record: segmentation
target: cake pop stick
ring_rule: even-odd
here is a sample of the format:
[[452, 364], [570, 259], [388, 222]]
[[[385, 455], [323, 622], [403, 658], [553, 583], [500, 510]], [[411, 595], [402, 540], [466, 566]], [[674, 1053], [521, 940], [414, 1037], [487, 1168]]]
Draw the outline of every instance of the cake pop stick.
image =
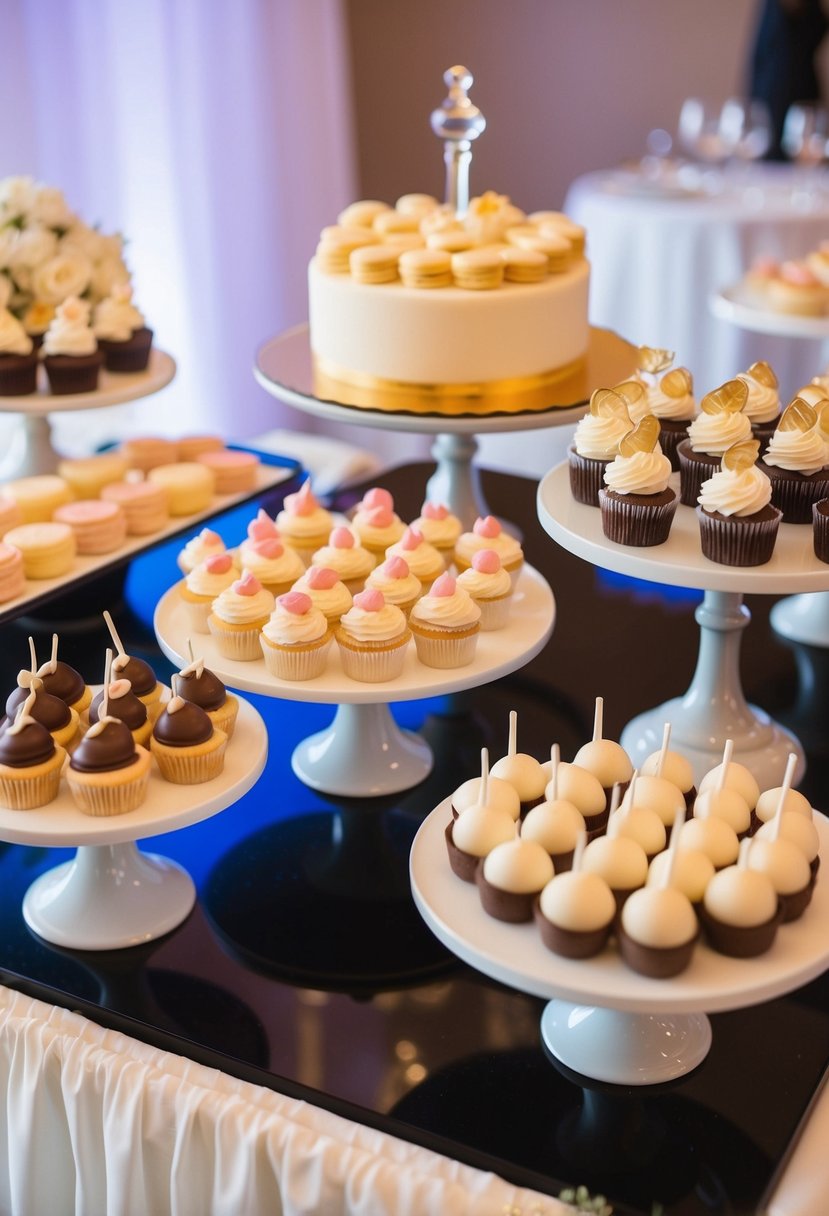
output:
[[596, 697], [595, 701], [594, 718], [594, 724], [592, 741], [596, 742], [602, 739], [603, 719], [603, 697]]
[[558, 801], [558, 773], [560, 761], [560, 748], [558, 743], [554, 743], [551, 747], [551, 779], [549, 784], [550, 794], [550, 801]]
[[485, 807], [487, 800], [489, 776], [489, 767], [488, 748], [481, 748], [481, 776], [478, 794], [478, 806]]
[[667, 850], [668, 860], [660, 877], [659, 886], [667, 887], [672, 885], [673, 875], [679, 850], [678, 845], [683, 821], [677, 817], [672, 825]]
[[103, 616], [111, 637], [117, 649], [119, 656], [126, 655], [125, 649], [118, 633], [116, 629], [112, 618], [108, 610], [103, 610]]
[[517, 751], [517, 711], [511, 710], [509, 714], [508, 756], [514, 756]]
[[113, 655], [112, 649], [107, 647], [105, 658], [105, 668], [101, 710], [99, 714], [99, 721], [108, 717], [109, 699], [109, 687], [111, 679]]
[[774, 841], [779, 838], [785, 804], [793, 779], [797, 763], [797, 757], [795, 753], [790, 753], [787, 760], [787, 764], [774, 817], [774, 825], [770, 836]]
[[720, 771], [717, 782], [716, 787], [717, 792], [722, 791], [726, 786], [728, 771], [731, 761], [734, 745], [733, 740], [729, 738], [725, 742]]
[[621, 801], [621, 783], [615, 783], [612, 790], [608, 822], [606, 834], [608, 837], [613, 838], [619, 835], [619, 826], [622, 818], [616, 814]]
[[663, 729], [663, 735], [662, 742], [656, 767], [656, 776], [661, 778], [666, 757], [669, 747], [671, 732], [671, 722], [665, 722]]

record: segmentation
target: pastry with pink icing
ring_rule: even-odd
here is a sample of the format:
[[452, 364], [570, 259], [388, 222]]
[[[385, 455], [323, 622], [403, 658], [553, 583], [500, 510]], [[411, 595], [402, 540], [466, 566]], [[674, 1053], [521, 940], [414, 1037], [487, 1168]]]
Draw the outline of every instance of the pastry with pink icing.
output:
[[428, 593], [421, 597], [413, 607], [409, 620], [419, 660], [427, 666], [438, 668], [453, 668], [467, 665], [474, 660], [480, 628], [481, 610], [451, 575], [444, 573], [435, 580]]
[[358, 536], [362, 545], [366, 548], [379, 560], [390, 546], [399, 541], [404, 534], [406, 526], [390, 504], [376, 495], [371, 500], [374, 505], [366, 505], [365, 500], [358, 506], [352, 518], [351, 523]]
[[117, 503], [98, 499], [88, 499], [65, 504], [56, 510], [53, 517], [54, 521], [68, 524], [73, 531], [78, 554], [93, 555], [109, 553], [119, 548], [126, 541], [127, 529], [126, 515]]
[[275, 523], [264, 509], [260, 508], [255, 517], [248, 523], [245, 538], [239, 546], [235, 556], [236, 563], [239, 568], [247, 567], [247, 559], [250, 547], [254, 542], [270, 539], [275, 539], [284, 543], [282, 535]]
[[244, 547], [244, 567], [261, 583], [263, 587], [276, 597], [288, 592], [305, 571], [305, 566], [300, 556], [280, 539], [271, 537], [263, 539], [246, 541]]
[[767, 291], [768, 306], [778, 311], [799, 315], [820, 316], [825, 313], [829, 304], [829, 290], [816, 276], [805, 262], [793, 261], [785, 261], [780, 266], [777, 274], [769, 280]]
[[336, 571], [327, 567], [311, 565], [294, 585], [293, 590], [304, 592], [310, 597], [315, 606], [321, 610], [331, 626], [339, 624], [341, 617], [351, 607], [353, 600], [352, 594], [345, 585]]
[[321, 506], [311, 489], [311, 481], [310, 477], [305, 480], [299, 491], [285, 496], [283, 508], [277, 515], [276, 523], [287, 541], [296, 551], [307, 566], [315, 551], [324, 545], [334, 524], [332, 514]]
[[195, 633], [209, 634], [208, 618], [212, 610], [213, 601], [237, 578], [238, 573], [233, 565], [231, 554], [226, 551], [209, 555], [186, 576], [179, 585], [179, 594], [185, 606], [190, 627]]
[[412, 572], [406, 560], [401, 556], [391, 556], [373, 570], [366, 580], [366, 588], [373, 588], [381, 591], [388, 603], [392, 603], [399, 607], [407, 617], [415, 603], [421, 596], [423, 589], [421, 581]]
[[188, 574], [208, 557], [225, 552], [226, 546], [220, 535], [210, 528], [203, 528], [197, 535], [191, 538], [177, 556], [177, 564], [184, 575]]
[[344, 671], [350, 678], [363, 682], [388, 682], [402, 673], [411, 634], [403, 612], [393, 604], [386, 603], [383, 594], [375, 589], [368, 589], [356, 594], [351, 609], [345, 613], [335, 634]]
[[242, 576], [220, 593], [214, 601], [208, 619], [208, 630], [215, 640], [218, 650], [224, 657], [239, 660], [252, 661], [260, 657], [259, 633], [267, 622], [274, 607], [274, 595], [265, 589], [253, 575], [243, 569]]
[[462, 531], [462, 524], [459, 518], [451, 512], [445, 504], [428, 500], [422, 506], [420, 515], [412, 524], [421, 532], [425, 541], [434, 546], [441, 554], [448, 565], [453, 559], [454, 548]]
[[374, 556], [360, 544], [356, 534], [350, 527], [338, 526], [332, 530], [327, 544], [314, 552], [310, 563], [315, 566], [324, 566], [335, 570], [353, 596], [362, 589], [366, 578], [376, 564]]
[[468, 593], [481, 610], [481, 631], [489, 631], [501, 628], [506, 624], [509, 616], [513, 590], [511, 578], [502, 565], [497, 553], [490, 549], [481, 549], [473, 555], [471, 566], [458, 576], [458, 585]]
[[439, 576], [447, 568], [444, 558], [436, 548], [427, 542], [420, 531], [413, 525], [405, 529], [400, 539], [386, 549], [386, 558], [398, 556], [405, 560], [411, 573], [420, 580], [423, 585], [427, 586]]
[[305, 681], [320, 675], [324, 670], [333, 634], [324, 615], [307, 594], [295, 590], [278, 597], [273, 611], [260, 636], [260, 643], [267, 670], [277, 678], [294, 681]]
[[502, 565], [509, 574], [515, 587], [524, 559], [523, 552], [518, 541], [504, 531], [496, 518], [490, 515], [477, 519], [471, 532], [463, 533], [457, 541], [454, 552], [454, 560], [459, 574], [471, 566], [474, 553], [482, 549], [492, 549], [498, 554]]

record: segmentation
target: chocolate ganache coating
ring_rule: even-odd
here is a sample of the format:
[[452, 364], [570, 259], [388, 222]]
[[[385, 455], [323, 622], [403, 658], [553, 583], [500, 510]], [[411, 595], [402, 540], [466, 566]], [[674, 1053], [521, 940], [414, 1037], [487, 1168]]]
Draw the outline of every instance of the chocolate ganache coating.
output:
[[45, 691], [63, 701], [68, 705], [72, 705], [82, 698], [85, 688], [85, 683], [83, 678], [77, 670], [62, 661], [57, 661], [54, 672], [46, 671], [42, 667], [39, 674]]
[[194, 672], [185, 675], [180, 673], [176, 676], [176, 687], [181, 696], [200, 707], [206, 711], [217, 710], [224, 704], [227, 696], [225, 686], [217, 676], [205, 667], [199, 676]]
[[[34, 703], [29, 712], [32, 717], [49, 731], [57, 731], [68, 725], [71, 717], [67, 702], [39, 688], [36, 693]], [[25, 702], [31, 690], [24, 687], [18, 687], [8, 697], [5, 708], [9, 719], [13, 721], [19, 706]]]
[[[147, 662], [134, 656], [118, 656], [113, 663], [112, 674], [113, 679], [125, 679], [129, 680], [134, 694], [139, 697], [149, 694], [155, 689], [157, 681], [154, 671]], [[119, 662], [122, 658], [127, 660], [123, 663]]]
[[47, 761], [54, 755], [55, 749], [54, 740], [46, 727], [34, 721], [27, 724], [18, 732], [11, 732], [5, 728], [0, 735], [0, 764], [15, 768], [32, 767]]
[[[152, 736], [159, 742], [172, 747], [182, 747], [198, 745], [210, 739], [213, 733], [213, 726], [206, 712], [196, 704], [185, 700], [180, 702], [180, 707], [171, 712], [167, 706], [156, 720]], [[178, 698], [174, 698], [169, 704], [175, 705]]]
[[[140, 729], [147, 721], [147, 707], [135, 694], [131, 689], [119, 696], [110, 695], [108, 703], [108, 711], [109, 715], [122, 721], [132, 731]], [[89, 720], [92, 725], [98, 721], [103, 698], [103, 689], [93, 699], [89, 708]]]
[[101, 733], [87, 733], [75, 750], [70, 760], [70, 767], [76, 771], [93, 773], [117, 770], [126, 767], [134, 762], [137, 755], [133, 738], [126, 724], [117, 720], [106, 720]]

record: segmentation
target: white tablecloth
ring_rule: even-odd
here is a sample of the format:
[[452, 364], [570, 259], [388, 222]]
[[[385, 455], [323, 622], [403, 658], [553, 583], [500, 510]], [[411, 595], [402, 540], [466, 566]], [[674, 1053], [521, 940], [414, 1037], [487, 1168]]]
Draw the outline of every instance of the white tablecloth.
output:
[[802, 191], [794, 190], [793, 170], [787, 166], [752, 167], [747, 174], [726, 174], [720, 193], [686, 195], [649, 193], [634, 175], [621, 170], [591, 173], [575, 180], [566, 196], [565, 211], [588, 229], [588, 253], [591, 263], [590, 316], [592, 324], [613, 329], [633, 343], [674, 349], [679, 363], [692, 369], [698, 396], [749, 366], [755, 359], [766, 358], [776, 370], [786, 400], [829, 359], [829, 345], [819, 340], [787, 339], [746, 333], [712, 315], [708, 303], [711, 293], [738, 282], [752, 260], [763, 253], [780, 259], [802, 256], [829, 236], [829, 193], [806, 202]]

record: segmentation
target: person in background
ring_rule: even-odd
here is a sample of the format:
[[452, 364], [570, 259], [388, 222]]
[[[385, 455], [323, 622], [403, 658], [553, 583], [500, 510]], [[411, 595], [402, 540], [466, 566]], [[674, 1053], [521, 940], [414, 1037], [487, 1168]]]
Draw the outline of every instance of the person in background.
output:
[[764, 101], [769, 108], [772, 120], [772, 137], [766, 159], [787, 160], [780, 143], [786, 111], [793, 102], [822, 102], [824, 98], [815, 60], [819, 48], [829, 27], [829, 21], [820, 0], [760, 0], [749, 66], [749, 93], [751, 98]]

